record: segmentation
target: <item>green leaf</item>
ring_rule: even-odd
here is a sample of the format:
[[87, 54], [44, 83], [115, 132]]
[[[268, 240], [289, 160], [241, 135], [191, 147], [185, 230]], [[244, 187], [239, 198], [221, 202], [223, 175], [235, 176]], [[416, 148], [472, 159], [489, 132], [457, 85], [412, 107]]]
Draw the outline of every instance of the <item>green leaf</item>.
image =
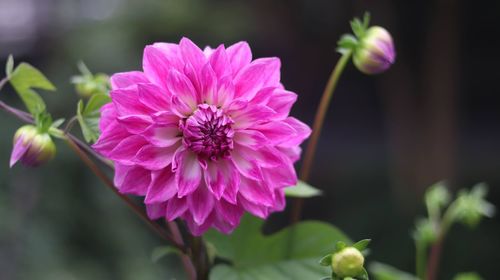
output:
[[218, 257], [231, 261], [232, 265], [222, 264], [215, 266], [210, 275], [210, 279], [241, 279], [266, 280], [270, 279], [277, 280], [289, 280], [318, 279], [330, 273], [330, 269], [320, 266], [317, 262], [321, 257], [334, 251], [335, 240], [350, 241], [341, 231], [329, 224], [313, 221], [302, 222], [270, 235], [263, 235], [261, 231], [263, 220], [247, 215], [242, 220], [239, 227], [230, 235], [224, 235], [212, 230], [205, 234], [205, 239], [215, 245]]
[[98, 138], [100, 134], [99, 125], [98, 127], [100, 116], [100, 108], [107, 103], [111, 101], [108, 95], [102, 94], [96, 94], [92, 95], [85, 106], [84, 105], [82, 100], [79, 101], [77, 108], [77, 118], [81, 128], [84, 137], [87, 142], [95, 142]]
[[10, 83], [19, 95], [30, 113], [35, 117], [36, 115], [45, 111], [46, 106], [43, 100], [33, 89], [34, 88], [51, 91], [55, 90], [54, 85], [38, 70], [32, 66], [26, 63], [22, 63], [15, 68], [15, 69], [12, 73], [10, 79]]
[[371, 241], [371, 239], [362, 239], [364, 240], [360, 240], [351, 246], [357, 249], [360, 251], [361, 251], [365, 250]]
[[151, 259], [152, 257], [152, 261], [156, 263], [159, 260], [164, 257], [170, 254], [179, 254], [179, 250], [178, 249], [171, 246], [160, 246], [153, 249]]
[[60, 118], [56, 120], [52, 123], [51, 127], [56, 128], [60, 127], [64, 122], [65, 120], [64, 118]]
[[425, 194], [425, 201], [429, 216], [434, 222], [438, 221], [440, 218], [442, 208], [448, 205], [451, 199], [451, 195], [446, 186], [446, 183], [443, 181], [441, 181], [436, 183], [429, 187]]
[[364, 267], [363, 270], [361, 274], [356, 277], [356, 279], [363, 280], [369, 280], [369, 276], [368, 273]]
[[478, 274], [474, 272], [469, 272], [467, 273], [460, 273], [456, 275], [453, 279], [454, 280], [482, 280], [481, 276]]
[[289, 197], [295, 197], [308, 198], [321, 195], [322, 191], [318, 189], [311, 186], [305, 182], [299, 180], [297, 184], [297, 185], [291, 187], [285, 188], [285, 195]]
[[413, 275], [395, 268], [391, 266], [381, 263], [377, 262], [373, 262], [369, 265], [369, 269], [374, 279], [379, 280], [419, 280], [418, 278]]
[[12, 55], [9, 55], [6, 65], [6, 76], [9, 77], [11, 76], [13, 70], [14, 64], [14, 60]]
[[324, 256], [319, 262], [320, 265], [325, 266], [330, 266], [332, 263], [332, 254], [327, 254], [329, 255]]
[[346, 243], [342, 241], [337, 241], [336, 245], [335, 246], [335, 252], [339, 252], [345, 248], [347, 247]]

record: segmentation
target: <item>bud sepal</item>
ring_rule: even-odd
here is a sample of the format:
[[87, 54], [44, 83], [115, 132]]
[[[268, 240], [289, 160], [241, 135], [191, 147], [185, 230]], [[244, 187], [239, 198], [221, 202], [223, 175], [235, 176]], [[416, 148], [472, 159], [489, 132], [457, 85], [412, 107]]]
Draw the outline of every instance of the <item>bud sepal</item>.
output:
[[334, 252], [323, 257], [319, 262], [320, 265], [325, 266], [332, 266], [332, 275], [330, 279], [337, 280], [344, 279], [342, 280], [350, 279], [367, 280], [369, 279], [368, 274], [364, 266], [364, 257], [362, 251], [366, 250], [369, 243], [370, 243], [370, 239], [365, 239], [355, 243], [351, 246], [347, 246], [344, 242], [340, 241], [336, 243], [336, 248]]

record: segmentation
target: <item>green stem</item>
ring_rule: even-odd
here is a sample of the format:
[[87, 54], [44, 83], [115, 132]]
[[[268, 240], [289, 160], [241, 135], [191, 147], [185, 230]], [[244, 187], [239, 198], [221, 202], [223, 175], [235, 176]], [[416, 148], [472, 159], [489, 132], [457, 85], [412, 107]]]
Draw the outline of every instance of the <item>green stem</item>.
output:
[[[303, 163], [299, 178], [303, 181], [308, 181], [310, 174], [318, 142], [324, 122], [331, 100], [339, 79], [342, 73], [350, 59], [352, 52], [349, 50], [342, 55], [332, 72], [325, 88], [315, 116], [315, 119], [313, 124], [312, 133], [305, 151]], [[291, 222], [295, 223], [300, 220], [303, 203], [303, 198], [296, 198], [293, 202], [291, 216]]]
[[423, 280], [421, 279], [425, 279], [426, 268], [427, 262], [427, 247], [425, 243], [420, 240], [416, 240], [415, 242], [416, 248], [416, 270], [417, 278]]

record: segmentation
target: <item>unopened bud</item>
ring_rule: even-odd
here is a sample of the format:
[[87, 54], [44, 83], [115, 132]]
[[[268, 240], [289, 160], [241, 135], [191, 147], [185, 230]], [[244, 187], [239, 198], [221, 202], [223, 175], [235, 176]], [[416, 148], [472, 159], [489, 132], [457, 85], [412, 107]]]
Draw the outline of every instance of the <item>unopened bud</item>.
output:
[[364, 257], [361, 252], [357, 249], [353, 247], [346, 247], [340, 251], [333, 254], [332, 261], [332, 267], [333, 271], [337, 276], [341, 278], [350, 277], [356, 277], [363, 273], [364, 269], [363, 267], [364, 263]]
[[10, 168], [19, 160], [23, 165], [31, 167], [36, 167], [48, 161], [54, 157], [56, 152], [56, 147], [48, 133], [40, 133], [37, 127], [30, 125], [25, 125], [17, 130], [14, 136], [13, 147], [10, 162]]
[[396, 55], [392, 38], [387, 30], [378, 26], [369, 27], [364, 34], [359, 40], [359, 45], [355, 48], [353, 56], [353, 61], [356, 67], [362, 72], [366, 74], [375, 74], [380, 73], [386, 70], [394, 63]]

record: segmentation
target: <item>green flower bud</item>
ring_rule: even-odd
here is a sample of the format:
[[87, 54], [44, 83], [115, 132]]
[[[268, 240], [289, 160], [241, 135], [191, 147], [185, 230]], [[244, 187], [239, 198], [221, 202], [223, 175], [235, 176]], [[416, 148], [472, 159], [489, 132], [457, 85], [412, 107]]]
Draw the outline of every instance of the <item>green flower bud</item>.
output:
[[75, 76], [72, 80], [75, 85], [75, 88], [78, 94], [83, 98], [88, 98], [93, 95], [98, 94], [107, 94], [110, 88], [109, 83], [109, 76], [105, 74], [99, 73], [95, 75], [89, 75]]
[[358, 38], [359, 41], [357, 45], [354, 49], [353, 57], [353, 61], [356, 67], [362, 72], [366, 74], [375, 74], [383, 72], [389, 68], [394, 63], [396, 55], [392, 38], [387, 30], [378, 26], [372, 26], [362, 33], [362, 36]]
[[364, 257], [361, 252], [357, 249], [353, 247], [346, 247], [340, 251], [333, 254], [331, 263], [333, 271], [337, 276], [341, 278], [350, 277], [354, 277], [358, 276], [363, 273], [364, 269]]
[[30, 125], [25, 125], [17, 130], [14, 136], [14, 143], [10, 161], [11, 168], [17, 161], [21, 161], [23, 165], [31, 167], [36, 167], [52, 159], [55, 155], [56, 151], [56, 147], [48, 133], [40, 133], [37, 127]]

